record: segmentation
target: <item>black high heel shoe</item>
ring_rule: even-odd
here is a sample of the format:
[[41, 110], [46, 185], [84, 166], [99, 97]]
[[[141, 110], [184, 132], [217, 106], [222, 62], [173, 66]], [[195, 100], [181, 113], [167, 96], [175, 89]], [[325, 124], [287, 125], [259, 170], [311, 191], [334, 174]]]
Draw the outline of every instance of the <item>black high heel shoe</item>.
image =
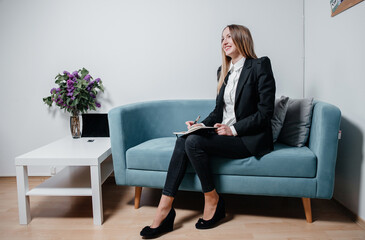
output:
[[171, 208], [171, 209], [167, 216], [161, 223], [157, 228], [152, 228], [149, 226], [144, 227], [140, 233], [141, 236], [145, 238], [155, 238], [160, 236], [165, 233], [172, 231], [173, 229], [174, 220], [176, 215], [174, 208]]
[[225, 218], [226, 215], [225, 210], [225, 205], [224, 200], [220, 195], [219, 198], [216, 210], [213, 216], [210, 220], [205, 220], [201, 218], [198, 221], [195, 226], [196, 226], [197, 229], [207, 229], [214, 228], [221, 219]]

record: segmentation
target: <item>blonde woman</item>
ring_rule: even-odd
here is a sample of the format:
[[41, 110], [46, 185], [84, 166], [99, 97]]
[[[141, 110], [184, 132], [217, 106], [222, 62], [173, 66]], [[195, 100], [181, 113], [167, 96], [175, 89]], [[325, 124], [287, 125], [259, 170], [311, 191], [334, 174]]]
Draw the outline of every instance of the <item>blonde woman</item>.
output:
[[[176, 213], [172, 205], [177, 191], [184, 176], [188, 161], [192, 164], [200, 180], [205, 200], [203, 217], [199, 219], [195, 225], [197, 229], [207, 229], [215, 227], [225, 216], [225, 206], [223, 198], [216, 191], [210, 167], [210, 156], [216, 156], [239, 159], [254, 156], [261, 156], [273, 150], [273, 142], [271, 124], [271, 119], [273, 114], [275, 97], [275, 84], [270, 61], [268, 57], [257, 58], [254, 49], [254, 44], [249, 29], [240, 25], [229, 25], [223, 30], [221, 40], [222, 64], [218, 71], [218, 90], [215, 109], [200, 124], [218, 127], [214, 132], [200, 132], [177, 138], [175, 148], [170, 163], [165, 184], [155, 217], [151, 226], [147, 226], [139, 233], [144, 237], [156, 237], [173, 230], [173, 225]], [[194, 125], [194, 121], [186, 121], [188, 128]]]

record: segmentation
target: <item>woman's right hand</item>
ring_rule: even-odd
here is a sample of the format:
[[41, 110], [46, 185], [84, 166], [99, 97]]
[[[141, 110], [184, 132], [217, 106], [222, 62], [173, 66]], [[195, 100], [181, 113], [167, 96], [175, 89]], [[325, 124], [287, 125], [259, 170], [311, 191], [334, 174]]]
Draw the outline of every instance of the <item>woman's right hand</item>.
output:
[[200, 123], [194, 124], [194, 121], [186, 121], [185, 124], [186, 124], [188, 129], [191, 128], [191, 127], [197, 125], [195, 126], [199, 125], [203, 125]]

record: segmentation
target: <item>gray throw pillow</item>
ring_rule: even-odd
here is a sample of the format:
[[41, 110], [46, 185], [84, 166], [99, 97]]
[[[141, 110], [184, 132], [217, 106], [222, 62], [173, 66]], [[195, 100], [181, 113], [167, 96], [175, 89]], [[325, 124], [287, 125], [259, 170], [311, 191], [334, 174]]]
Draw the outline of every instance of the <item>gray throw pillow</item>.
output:
[[276, 142], [282, 128], [285, 118], [288, 106], [288, 103], [289, 97], [281, 96], [281, 98], [275, 99], [275, 103], [273, 116], [271, 120], [272, 126], [273, 142]]
[[307, 99], [289, 99], [288, 103], [288, 107], [284, 123], [278, 138], [278, 142], [279, 141], [288, 145], [292, 146], [301, 147], [305, 145], [307, 141], [309, 134], [311, 124], [313, 104], [313, 98]]

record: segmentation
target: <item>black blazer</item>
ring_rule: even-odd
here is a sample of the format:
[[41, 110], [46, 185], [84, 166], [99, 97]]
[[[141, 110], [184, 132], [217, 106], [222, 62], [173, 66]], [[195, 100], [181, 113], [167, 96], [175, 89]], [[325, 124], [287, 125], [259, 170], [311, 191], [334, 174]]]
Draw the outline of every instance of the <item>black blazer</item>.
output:
[[[276, 88], [270, 61], [269, 57], [263, 57], [258, 59], [246, 59], [238, 81], [235, 99], [235, 113], [237, 122], [234, 125], [238, 135], [252, 155], [260, 157], [273, 150], [273, 141], [271, 124], [271, 120], [274, 110], [275, 94]], [[212, 126], [216, 123], [221, 123], [223, 119], [224, 95], [226, 84], [228, 80], [228, 74], [217, 96], [215, 109], [210, 114], [207, 118], [201, 122], [208, 126]], [[221, 72], [219, 67], [218, 72]]]

